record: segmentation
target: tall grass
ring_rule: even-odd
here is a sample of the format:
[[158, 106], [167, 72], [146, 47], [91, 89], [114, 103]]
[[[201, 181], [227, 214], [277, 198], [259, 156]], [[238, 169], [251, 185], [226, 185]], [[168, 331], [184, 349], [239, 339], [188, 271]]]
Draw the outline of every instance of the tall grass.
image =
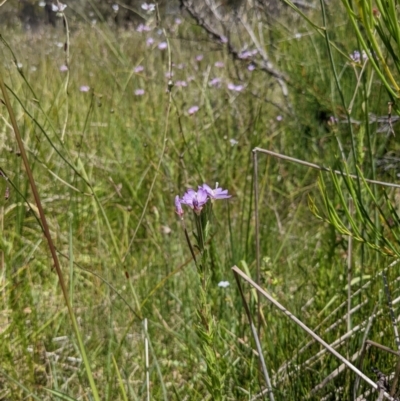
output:
[[[369, 112], [386, 117], [389, 96], [372, 62], [354, 63], [348, 55], [361, 47], [343, 10], [326, 14], [332, 58], [328, 57], [326, 38], [310, 24], [288, 12], [276, 17], [264, 41], [273, 43], [273, 63], [288, 76], [289, 99], [280, 94], [273, 79], [260, 70], [249, 71], [245, 62], [232, 60], [223, 46], [217, 46], [189, 20], [182, 22], [162, 21], [169, 39], [166, 50], [157, 46], [167, 38], [153, 26], [151, 32], [117, 31], [105, 25], [70, 27], [68, 71], [59, 71], [66, 63], [65, 30], [49, 30], [32, 36], [18, 31], [1, 33], [8, 46], [1, 46], [1, 70], [46, 214], [94, 380], [102, 400], [172, 399], [193, 400], [211, 399], [204, 381], [207, 366], [196, 324], [200, 289], [197, 274], [180, 222], [174, 211], [174, 196], [205, 182], [212, 186], [216, 181], [234, 195], [229, 201], [214, 204], [214, 232], [208, 245], [214, 275], [206, 294], [215, 324], [216, 359], [224, 374], [223, 399], [252, 399], [265, 387], [247, 319], [230, 267], [236, 264], [255, 278], [256, 270], [252, 148], [264, 148], [339, 170], [362, 171], [366, 178], [395, 181], [396, 169], [378, 169], [398, 147], [390, 130], [379, 134], [379, 123], [369, 124]], [[321, 222], [309, 211], [309, 197], [323, 219], [327, 197], [345, 226], [350, 225], [338, 188], [349, 190], [344, 179], [337, 184], [324, 175], [325, 189], [320, 195], [317, 171], [275, 157], [258, 157], [261, 285], [328, 343], [337, 342], [338, 351], [371, 377], [371, 365], [390, 374], [398, 357], [369, 347], [361, 365], [354, 355], [361, 350], [366, 338], [395, 349], [390, 317], [379, 272], [394, 259], [360, 243], [354, 243], [351, 289], [352, 331], [347, 340], [337, 341], [348, 332], [347, 307], [347, 273], [348, 239], [327, 222]], [[7, 113], [2, 107], [0, 131], [1, 139], [0, 168], [5, 174], [0, 182], [1, 199], [1, 237], [0, 392], [3, 399], [68, 399], [92, 399], [87, 373], [59, 286]], [[342, 372], [315, 395], [310, 392], [341, 364], [321, 351], [321, 347], [269, 305], [262, 305], [261, 345], [276, 399], [311, 399], [337, 393], [341, 400], [366, 391], [362, 384], [355, 390], [355, 376]], [[360, 216], [372, 216], [377, 231], [396, 245], [393, 211], [383, 223], [375, 205], [383, 202], [381, 187], [370, 193], [379, 198], [374, 203], [361, 178], [353, 184], [364, 209]], [[387, 273], [394, 309], [397, 304], [399, 267], [394, 263]], [[380, 246], [378, 237], [358, 220], [355, 224], [376, 248]], [[391, 205], [397, 210], [397, 189], [385, 191]], [[196, 223], [187, 212], [184, 221], [191, 237]], [[251, 310], [255, 312], [255, 299], [245, 286]], [[307, 16], [321, 27], [320, 13]], [[229, 90], [227, 84], [244, 85], [243, 90]], [[229, 288], [218, 287], [219, 281], [230, 281]], [[209, 84], [215, 78], [221, 78], [220, 86]], [[332, 62], [338, 75], [332, 75]], [[193, 105], [200, 109], [190, 114]]]

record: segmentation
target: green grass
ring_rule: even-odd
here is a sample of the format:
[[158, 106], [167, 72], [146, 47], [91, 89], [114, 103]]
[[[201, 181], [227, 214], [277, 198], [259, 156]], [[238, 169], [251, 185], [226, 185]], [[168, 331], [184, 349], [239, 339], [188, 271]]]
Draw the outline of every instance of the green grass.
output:
[[[205, 182], [228, 188], [233, 198], [215, 204], [216, 228], [209, 252], [214, 267], [208, 299], [217, 327], [218, 362], [225, 373], [225, 398], [232, 400], [249, 400], [260, 391], [262, 381], [246, 316], [230, 268], [235, 264], [243, 269], [246, 264], [254, 278], [256, 271], [252, 149], [257, 146], [330, 167], [339, 166], [338, 138], [350, 156], [351, 140], [348, 124], [328, 125], [330, 115], [343, 119], [343, 106], [336, 91], [324, 39], [298, 20], [293, 31], [281, 24], [288, 16], [274, 20], [273, 63], [287, 75], [290, 98], [284, 99], [275, 81], [261, 71], [248, 72], [246, 62], [236, 61], [188, 21], [168, 33], [175, 81], [186, 80], [187, 87], [172, 87], [172, 102], [167, 91], [168, 51], [156, 48], [163, 37], [154, 32], [114, 31], [103, 25], [72, 27], [69, 76], [58, 68], [65, 63], [65, 51], [55, 44], [66, 41], [61, 29], [30, 37], [20, 32], [1, 32], [22, 65], [25, 82], [5, 45], [0, 48], [1, 74], [11, 91], [12, 103], [60, 260], [100, 398], [106, 400], [146, 400], [146, 376], [143, 318], [148, 318], [151, 400], [204, 400], [209, 396], [203, 380], [206, 365], [196, 327], [199, 290], [197, 273], [174, 207], [174, 196]], [[44, 236], [38, 223], [34, 202], [5, 108], [1, 107], [1, 143], [0, 166], [11, 182], [0, 180], [0, 194], [10, 189], [8, 201], [1, 194], [0, 358], [0, 399], [64, 399], [57, 392], [67, 394], [73, 399], [92, 399], [90, 387]], [[316, 171], [289, 162], [259, 155], [261, 274], [263, 287], [312, 329], [330, 343], [346, 333], [345, 307], [330, 314], [347, 299], [346, 274], [347, 237], [339, 235], [331, 226], [318, 220], [308, 208], [308, 195], [323, 209]], [[316, 344], [297, 352], [311, 339], [267, 303], [262, 304], [266, 323], [262, 330], [262, 346], [277, 400], [305, 399], [312, 389], [340, 364], [330, 355], [304, 365], [321, 348]], [[393, 261], [359, 244], [354, 244], [354, 292], [372, 278], [371, 284], [354, 297], [352, 306], [363, 305], [352, 317], [353, 328], [366, 320], [375, 309], [379, 310], [367, 337], [396, 349], [379, 271]], [[344, 53], [333, 53], [347, 104], [353, 98], [357, 78], [345, 55], [358, 48], [349, 24], [332, 16], [330, 24], [338, 26], [332, 39]], [[374, 134], [371, 145], [358, 144], [367, 153], [360, 163], [367, 177], [372, 173], [367, 146], [374, 158], [396, 148], [396, 139]], [[395, 357], [371, 348], [361, 369], [375, 381], [368, 367], [375, 366], [387, 373], [395, 369]], [[387, 98], [369, 68], [366, 78], [372, 82], [369, 110], [379, 115], [387, 114]], [[355, 377], [344, 372], [317, 395], [321, 396], [343, 387], [342, 399], [350, 399]], [[349, 358], [360, 349], [364, 333], [359, 329], [338, 351]], [[388, 271], [393, 300], [398, 296], [398, 265]], [[351, 116], [362, 121], [363, 97], [357, 95]], [[245, 84], [243, 92], [228, 91], [226, 83]], [[187, 211], [185, 220], [190, 236], [195, 224]], [[215, 76], [223, 80], [220, 88], [208, 85]], [[225, 279], [232, 284], [224, 290], [216, 284]], [[278, 369], [292, 359], [286, 375]], [[356, 138], [361, 137], [363, 126], [354, 126]], [[189, 116], [189, 107], [199, 105], [199, 112]], [[153, 46], [145, 45], [149, 35], [157, 41]], [[378, 170], [378, 179], [393, 180]], [[90, 92], [80, 92], [81, 85], [90, 85]], [[137, 88], [146, 90], [143, 96], [134, 95]], [[339, 198], [332, 192], [333, 204], [339, 205]], [[138, 65], [145, 67], [141, 73], [132, 71]], [[224, 69], [214, 66], [218, 60], [224, 62]], [[199, 62], [194, 58], [201, 53], [205, 57]], [[335, 328], [326, 331], [333, 322], [339, 322]]]

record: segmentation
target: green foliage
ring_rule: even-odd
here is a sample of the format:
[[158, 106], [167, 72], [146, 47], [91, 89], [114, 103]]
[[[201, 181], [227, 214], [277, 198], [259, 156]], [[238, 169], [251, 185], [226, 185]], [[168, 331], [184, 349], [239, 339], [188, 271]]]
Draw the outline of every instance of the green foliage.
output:
[[[236, 263], [254, 277], [256, 268], [252, 151], [254, 147], [266, 148], [359, 177], [355, 181], [343, 175], [321, 172], [281, 159], [259, 157], [259, 201], [261, 285], [310, 327], [350, 359], [360, 351], [364, 336], [394, 349], [394, 339], [379, 274], [398, 254], [398, 189], [372, 184], [365, 179], [395, 181], [397, 142], [386, 122], [372, 121], [369, 115], [388, 116], [387, 102], [398, 95], [390, 76], [397, 82], [396, 35], [392, 11], [382, 9], [380, 20], [364, 5], [354, 11], [346, 7], [326, 10], [329, 52], [319, 12], [306, 12], [311, 24], [287, 11], [273, 17], [270, 28], [259, 28], [274, 64], [287, 76], [289, 96], [284, 98], [274, 78], [259, 70], [249, 71], [247, 60], [232, 60], [226, 48], [209, 41], [209, 37], [187, 20], [180, 26], [164, 20], [173, 64], [174, 82], [185, 80], [188, 86], [173, 86], [168, 94], [169, 52], [156, 48], [163, 37], [134, 31], [114, 31], [107, 25], [71, 26], [68, 72], [59, 70], [66, 60], [64, 32], [56, 30], [26, 37], [22, 32], [1, 32], [16, 58], [3, 43], [0, 52], [1, 73], [9, 88], [12, 103], [53, 236], [96, 385], [103, 400], [146, 399], [146, 372], [150, 374], [150, 399], [222, 399], [249, 400], [258, 393], [263, 385], [242, 301], [234, 286], [230, 267]], [[0, 398], [72, 399], [91, 398], [89, 384], [52, 264], [7, 116], [2, 107], [0, 167], [8, 179], [0, 176], [0, 358]], [[277, 399], [318, 399], [339, 389], [342, 399], [352, 399], [355, 378], [343, 371], [314, 396], [310, 392], [340, 365], [269, 305], [262, 305], [261, 343]], [[196, 256], [202, 270], [197, 270], [173, 205], [175, 195], [199, 184], [218, 182], [234, 195], [228, 202], [215, 203], [211, 219], [203, 222], [188, 213], [184, 220], [190, 237], [197, 240]], [[397, 357], [371, 347], [363, 361], [363, 372], [373, 366], [390, 373]], [[399, 265], [393, 264], [387, 271], [393, 300], [399, 296]], [[342, 341], [348, 330], [346, 315], [347, 287], [351, 287], [352, 333]], [[348, 57], [355, 49], [377, 53], [365, 62], [354, 62]], [[238, 93], [227, 89], [227, 83], [244, 83], [245, 89]], [[256, 313], [256, 294], [247, 287], [252, 313]], [[345, 268], [349, 251], [353, 254], [351, 280]], [[150, 365], [146, 367], [145, 336], [150, 341]], [[220, 88], [208, 84], [215, 76], [223, 80]], [[360, 241], [349, 250], [348, 235]], [[142, 318], [148, 318], [148, 332], [143, 333]], [[219, 280], [232, 283], [225, 289], [217, 287]], [[203, 234], [189, 232], [200, 223]], [[149, 36], [158, 41], [149, 47], [145, 41]], [[191, 115], [187, 110], [197, 104], [199, 111]], [[90, 92], [80, 92], [81, 85], [89, 85]], [[134, 95], [137, 88], [146, 90], [143, 95]], [[359, 23], [372, 31], [365, 33]]]

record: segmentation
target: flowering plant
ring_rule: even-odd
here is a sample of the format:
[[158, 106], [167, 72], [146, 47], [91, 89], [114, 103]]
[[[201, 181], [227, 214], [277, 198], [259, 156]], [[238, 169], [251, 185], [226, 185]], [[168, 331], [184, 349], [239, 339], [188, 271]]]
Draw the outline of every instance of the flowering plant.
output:
[[[200, 283], [200, 289], [197, 313], [199, 320], [196, 326], [197, 333], [202, 341], [204, 359], [207, 365], [207, 369], [204, 375], [203, 380], [208, 389], [213, 400], [219, 401], [223, 399], [223, 390], [226, 367], [220, 361], [217, 356], [218, 355], [215, 335], [216, 329], [216, 323], [212, 313], [210, 304], [207, 300], [211, 275], [215, 274], [215, 268], [212, 260], [212, 250], [208, 250], [207, 241], [209, 235], [212, 218], [212, 207], [215, 200], [226, 199], [231, 197], [226, 189], [220, 188], [217, 182], [213, 189], [205, 183], [196, 189], [188, 189], [181, 198], [178, 194], [175, 198], [175, 210], [181, 221], [184, 230], [185, 236], [195, 263]], [[192, 209], [196, 226], [196, 230], [193, 234], [196, 240], [195, 246], [198, 250], [200, 254], [200, 261], [198, 261], [184, 222], [184, 211], [182, 205]], [[221, 287], [226, 288], [230, 283], [224, 281], [217, 285]]]
[[198, 192], [192, 189], [188, 189], [181, 199], [177, 194], [175, 201], [176, 212], [182, 219], [183, 211], [181, 205], [182, 204], [189, 206], [195, 213], [199, 215], [204, 206], [208, 200], [226, 199], [232, 196], [228, 194], [228, 190], [223, 190], [220, 186], [219, 188], [217, 182], [214, 190], [205, 183], [203, 185], [198, 187]]

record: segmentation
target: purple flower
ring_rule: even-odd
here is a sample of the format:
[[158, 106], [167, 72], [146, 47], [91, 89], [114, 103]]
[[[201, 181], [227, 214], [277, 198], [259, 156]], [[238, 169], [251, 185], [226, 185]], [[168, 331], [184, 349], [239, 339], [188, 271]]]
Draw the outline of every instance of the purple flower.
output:
[[184, 212], [181, 205], [181, 201], [179, 197], [179, 195], [178, 194], [175, 198], [175, 208], [176, 212], [181, 219], [184, 213]]
[[201, 54], [199, 56], [198, 54], [195, 58], [196, 61], [198, 62], [202, 61], [204, 56]]
[[174, 72], [172, 70], [171, 72], [169, 71], [165, 73], [165, 77], [169, 79], [173, 77], [174, 76]]
[[174, 22], [175, 22], [176, 25], [180, 25], [182, 22], [183, 21], [179, 18], [175, 18]]
[[220, 87], [221, 85], [221, 78], [217, 78], [219, 77], [215, 78], [214, 78], [209, 82], [210, 86], [216, 87]]
[[161, 50], [165, 50], [168, 46], [167, 42], [162, 42], [158, 44], [158, 49]]
[[254, 71], [256, 67], [255, 66], [254, 64], [249, 64], [247, 68], [249, 72], [250, 71]]
[[361, 63], [361, 61], [365, 61], [369, 58], [368, 57], [365, 51], [363, 49], [361, 53], [359, 52], [361, 51], [355, 50], [351, 55], [350, 53], [350, 58], [351, 58], [353, 62], [357, 63]]
[[330, 116], [328, 120], [328, 125], [333, 125], [338, 123], [338, 119], [334, 116]]
[[247, 50], [245, 51], [241, 51], [238, 55], [239, 58], [242, 59], [247, 59], [252, 57], [256, 55], [259, 52], [256, 50]]
[[199, 190], [202, 189], [206, 192], [209, 198], [213, 200], [230, 198], [232, 196], [228, 194], [228, 190], [224, 190], [220, 187], [218, 187], [218, 183], [216, 183], [216, 185], [215, 189], [213, 189], [206, 184], [204, 184], [201, 186], [199, 186]]
[[140, 96], [144, 95], [145, 91], [144, 89], [136, 89], [134, 92], [134, 93], [136, 96]]
[[152, 46], [150, 45], [154, 44], [154, 39], [152, 37], [148, 37], [150, 38], [147, 38], [146, 43], [147, 46]]
[[279, 114], [276, 118], [277, 121], [279, 122], [283, 120], [283, 117], [280, 115]]
[[229, 83], [227, 86], [229, 90], [235, 91], [239, 92], [243, 90], [244, 86], [242, 85], [236, 85], [232, 83]]
[[179, 80], [175, 82], [175, 86], [178, 87], [187, 87], [187, 82], [185, 81]]
[[195, 105], [195, 106], [190, 107], [188, 110], [188, 114], [191, 115], [195, 114], [199, 109], [199, 107]]
[[145, 68], [141, 65], [139, 65], [134, 68], [134, 72], [137, 73], [142, 72], [144, 69]]
[[218, 68], [222, 68], [224, 67], [224, 63], [222, 61], [219, 61], [215, 62], [214, 66]]
[[81, 87], [80, 85], [80, 91], [83, 92], [88, 92], [90, 89], [90, 87], [86, 85], [82, 85]]
[[68, 67], [65, 65], [61, 65], [59, 69], [61, 72], [65, 72], [68, 71]]
[[360, 52], [356, 50], [357, 51], [354, 51], [351, 55], [350, 53], [350, 58], [355, 62], [360, 62]]
[[205, 204], [207, 203], [208, 199], [208, 195], [206, 191], [206, 190], [201, 187], [200, 186], [197, 192], [192, 189], [190, 189], [185, 193], [183, 197], [180, 201], [181, 203], [186, 205], [193, 209], [197, 214], [199, 214]]
[[136, 30], [138, 32], [147, 32], [151, 31], [151, 28], [148, 26], [141, 23], [142, 24], [139, 24]]

